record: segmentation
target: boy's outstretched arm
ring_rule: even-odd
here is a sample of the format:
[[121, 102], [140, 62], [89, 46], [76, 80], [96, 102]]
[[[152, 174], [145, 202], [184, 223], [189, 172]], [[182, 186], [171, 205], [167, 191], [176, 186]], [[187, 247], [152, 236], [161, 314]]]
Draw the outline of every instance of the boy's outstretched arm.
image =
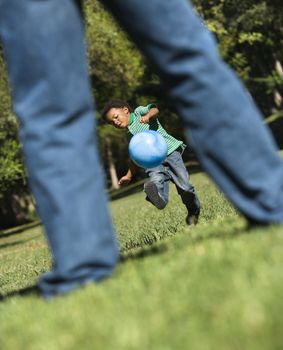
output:
[[120, 179], [118, 183], [120, 186], [127, 185], [132, 179], [138, 168], [138, 167], [131, 159], [130, 161], [129, 168], [126, 174], [122, 177]]
[[140, 123], [145, 124], [149, 123], [150, 119], [153, 118], [157, 117], [158, 113], [159, 113], [159, 109], [156, 107], [152, 107], [154, 108], [150, 108], [149, 112], [146, 114], [141, 116], [140, 121]]

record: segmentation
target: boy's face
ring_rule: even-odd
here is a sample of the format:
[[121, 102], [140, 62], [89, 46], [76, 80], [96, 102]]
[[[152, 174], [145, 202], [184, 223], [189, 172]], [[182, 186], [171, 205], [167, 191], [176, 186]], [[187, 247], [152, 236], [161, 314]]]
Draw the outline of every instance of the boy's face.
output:
[[120, 108], [111, 108], [106, 114], [106, 118], [108, 122], [114, 126], [114, 127], [124, 129], [125, 127], [126, 129], [129, 124], [130, 116], [130, 112], [128, 108], [127, 107], [124, 107]]

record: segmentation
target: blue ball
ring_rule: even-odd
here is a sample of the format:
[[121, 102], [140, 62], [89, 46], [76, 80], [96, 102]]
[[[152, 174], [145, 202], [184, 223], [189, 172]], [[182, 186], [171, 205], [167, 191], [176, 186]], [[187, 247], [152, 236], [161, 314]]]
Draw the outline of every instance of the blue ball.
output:
[[131, 138], [129, 145], [129, 153], [131, 158], [137, 165], [147, 169], [155, 167], [159, 165], [163, 162], [167, 155], [168, 148], [163, 136], [157, 132], [152, 130], [146, 130], [138, 133]]

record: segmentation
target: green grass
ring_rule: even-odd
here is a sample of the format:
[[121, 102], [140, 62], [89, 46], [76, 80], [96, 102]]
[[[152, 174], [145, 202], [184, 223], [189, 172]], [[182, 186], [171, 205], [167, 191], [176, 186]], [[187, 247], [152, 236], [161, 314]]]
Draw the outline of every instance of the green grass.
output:
[[185, 227], [185, 211], [174, 188], [170, 190], [171, 201], [164, 211], [157, 211], [143, 199], [143, 194], [139, 193], [111, 202], [111, 208], [121, 249], [121, 261], [112, 277], [97, 285], [91, 284], [66, 296], [57, 298], [46, 302], [34, 293], [17, 294], [18, 290], [34, 286], [38, 275], [50, 268], [50, 258], [40, 225], [20, 233], [0, 234], [0, 290], [2, 297], [0, 304], [0, 348], [4, 350], [33, 349], [63, 350], [76, 349], [138, 349], [169, 350], [174, 349], [211, 350], [278, 350], [283, 350], [283, 250], [283, 227], [275, 227], [248, 231], [243, 220], [204, 174], [192, 175], [192, 181], [196, 185], [203, 207], [199, 225], [193, 228]]

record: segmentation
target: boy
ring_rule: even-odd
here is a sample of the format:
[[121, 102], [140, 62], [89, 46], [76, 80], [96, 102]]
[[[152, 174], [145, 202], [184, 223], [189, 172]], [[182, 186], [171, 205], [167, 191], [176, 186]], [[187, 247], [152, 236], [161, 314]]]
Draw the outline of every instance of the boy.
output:
[[[138, 106], [133, 113], [129, 104], [125, 101], [117, 99], [112, 99], [103, 107], [102, 114], [107, 122], [117, 128], [126, 129], [133, 135], [145, 130], [154, 130], [160, 133], [164, 137], [168, 147], [168, 152], [166, 158], [160, 166], [148, 169], [144, 169], [149, 179], [144, 186], [144, 190], [147, 196], [146, 199], [159, 209], [164, 209], [168, 202], [169, 179], [175, 184], [178, 192], [188, 212], [186, 219], [188, 225], [197, 224], [200, 211], [200, 204], [194, 188], [189, 181], [189, 175], [187, 171], [182, 158], [182, 154], [186, 146], [182, 141], [176, 139], [172, 136], [168, 134], [162, 126], [157, 118], [159, 111], [155, 104], [149, 104], [146, 106]], [[126, 185], [132, 180], [133, 176], [137, 169], [137, 165], [131, 160], [130, 165], [126, 175], [119, 180], [119, 185]]]

